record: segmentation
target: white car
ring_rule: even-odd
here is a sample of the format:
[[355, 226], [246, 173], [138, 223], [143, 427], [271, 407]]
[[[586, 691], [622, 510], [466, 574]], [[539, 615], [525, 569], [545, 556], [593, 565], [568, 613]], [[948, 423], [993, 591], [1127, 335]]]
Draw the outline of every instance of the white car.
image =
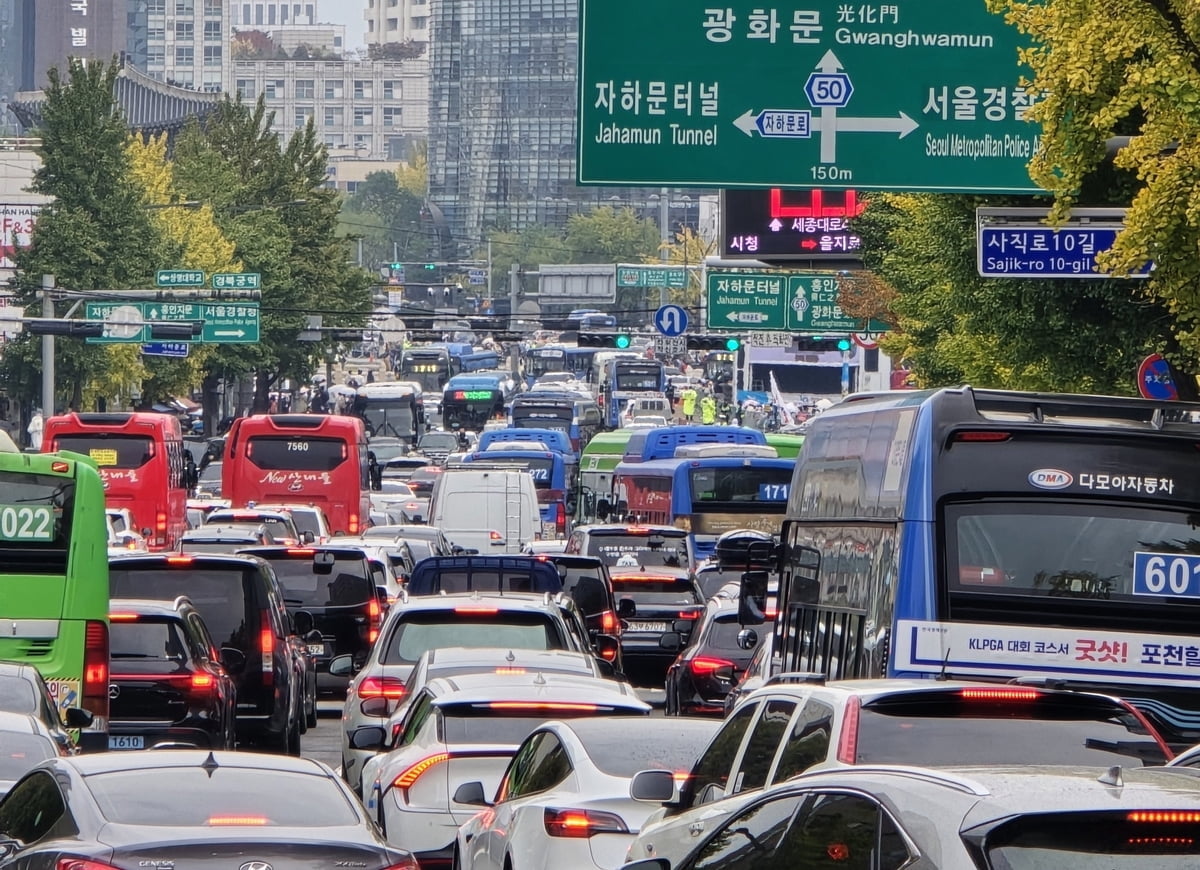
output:
[[[487, 673], [432, 680], [419, 690], [397, 732], [396, 749], [370, 760], [363, 772], [364, 796], [368, 812], [376, 819], [390, 844], [403, 843], [423, 865], [448, 863], [454, 850], [457, 829], [479, 810], [478, 793], [493, 793], [518, 746], [530, 732], [547, 720], [587, 716], [649, 715], [651, 708], [625, 683], [576, 675], [545, 673], [505, 675]], [[357, 748], [380, 748], [386, 738], [385, 728], [374, 726], [356, 730], [350, 738]], [[469, 793], [460, 793], [461, 785], [472, 783]]]
[[[687, 771], [718, 729], [720, 720], [684, 718], [669, 721], [641, 717], [632, 719], [589, 718], [545, 723], [524, 740], [502, 778], [494, 801], [483, 802], [488, 809], [473, 816], [458, 831], [453, 866], [466, 870], [543, 870], [549, 868], [613, 870], [623, 864], [626, 850], [654, 807], [630, 797], [630, 778], [643, 769]], [[483, 783], [473, 783], [461, 788], [460, 797], [480, 797], [485, 794]]]

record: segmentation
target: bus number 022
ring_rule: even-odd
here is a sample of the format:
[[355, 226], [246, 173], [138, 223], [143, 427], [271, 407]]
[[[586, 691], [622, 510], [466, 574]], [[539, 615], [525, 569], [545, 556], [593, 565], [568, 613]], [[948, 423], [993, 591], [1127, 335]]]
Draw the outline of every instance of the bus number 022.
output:
[[1187, 593], [1193, 576], [1200, 577], [1200, 560], [1193, 564], [1186, 558], [1182, 557], [1169, 558], [1161, 556], [1152, 556], [1146, 561], [1145, 579], [1147, 591], [1153, 594], [1164, 593], [1169, 585], [1171, 594], [1182, 595]]
[[53, 512], [49, 507], [3, 506], [0, 510], [0, 537], [6, 540], [14, 540], [47, 541], [52, 539]]

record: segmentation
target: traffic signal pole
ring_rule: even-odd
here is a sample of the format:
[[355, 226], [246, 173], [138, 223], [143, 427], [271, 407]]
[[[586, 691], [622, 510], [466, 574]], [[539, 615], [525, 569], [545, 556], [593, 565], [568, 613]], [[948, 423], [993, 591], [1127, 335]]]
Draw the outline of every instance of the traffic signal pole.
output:
[[[45, 416], [52, 416], [55, 412], [55, 338], [51, 333], [42, 336], [42, 409]], [[42, 318], [54, 318], [54, 306], [52, 294], [55, 284], [55, 276], [51, 274], [43, 274], [41, 295], [42, 301]]]

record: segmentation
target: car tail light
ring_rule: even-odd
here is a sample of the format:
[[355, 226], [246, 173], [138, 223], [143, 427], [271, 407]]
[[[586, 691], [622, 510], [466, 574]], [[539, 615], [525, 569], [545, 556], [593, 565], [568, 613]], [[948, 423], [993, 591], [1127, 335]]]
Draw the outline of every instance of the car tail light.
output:
[[203, 672], [196, 672], [191, 675], [190, 680], [190, 685], [193, 690], [205, 690], [210, 689], [215, 686], [216, 681], [213, 675]]
[[390, 865], [383, 870], [420, 870], [420, 866], [415, 857], [409, 857], [396, 864]]
[[1200, 812], [1194, 811], [1163, 811], [1143, 810], [1129, 812], [1126, 817], [1127, 821], [1143, 823], [1193, 823], [1200, 822]]
[[561, 501], [556, 504], [556, 515], [555, 524], [556, 534], [565, 535], [566, 531], [566, 512], [564, 504]]
[[398, 700], [404, 697], [407, 690], [404, 682], [397, 677], [365, 677], [355, 691], [361, 699], [383, 698], [391, 700]]
[[56, 870], [118, 870], [118, 868], [106, 863], [85, 858], [68, 856], [60, 856], [56, 863]]
[[597, 834], [610, 833], [622, 834], [629, 833], [627, 826], [620, 817], [612, 813], [582, 809], [565, 809], [545, 808], [544, 813], [544, 824], [547, 834], [552, 837], [587, 838]]
[[1035, 701], [1043, 694], [1035, 688], [1021, 687], [974, 687], [960, 690], [960, 696], [963, 700], [974, 701]]
[[989, 431], [969, 430], [954, 433], [952, 440], [960, 442], [999, 442], [1006, 441], [1011, 439], [1011, 433], [1002, 431]]
[[126, 612], [110, 612], [109, 617], [110, 622], [120, 622], [135, 621], [139, 618], [139, 614]]
[[594, 712], [599, 709], [598, 705], [583, 703], [561, 702], [488, 702], [485, 706], [491, 709], [500, 710], [548, 710]]
[[844, 711], [842, 725], [838, 743], [837, 760], [842, 763], [851, 765], [855, 763], [857, 746], [857, 734], [859, 725], [860, 707], [861, 703], [858, 696], [851, 696], [848, 700]]
[[369, 620], [368, 641], [373, 644], [378, 639], [382, 617], [382, 608], [377, 598], [371, 598], [368, 602], [368, 614]]
[[260, 648], [263, 685], [272, 686], [274, 682], [274, 633], [270, 623], [270, 616], [268, 611], [264, 610], [261, 613]]
[[264, 816], [236, 815], [216, 815], [208, 817], [207, 824], [210, 826], [264, 826], [268, 824], [268, 819]]
[[687, 610], [685, 611], [679, 611], [678, 618], [686, 620], [697, 620], [701, 615], [701, 610]]
[[314, 556], [317, 551], [313, 548], [290, 547], [286, 549], [286, 553], [290, 556]]
[[411, 766], [396, 777], [392, 784], [395, 788], [408, 789], [426, 772], [433, 767], [450, 759], [450, 754], [446, 752], [440, 752], [426, 757]]
[[178, 566], [191, 565], [194, 561], [194, 557], [190, 555], [180, 555], [176, 556], [168, 556], [166, 559], [167, 564], [173, 566]]
[[615, 613], [610, 610], [605, 610], [600, 615], [601, 632], [608, 634], [614, 634], [620, 629], [620, 623]]
[[165, 545], [168, 522], [167, 512], [159, 510], [156, 514], [155, 528], [156, 532], [156, 543], [161, 546]]
[[730, 661], [718, 658], [698, 656], [690, 660], [689, 665], [694, 674], [698, 676], [708, 676], [723, 677], [727, 679], [732, 678], [734, 663]]
[[499, 541], [503, 540], [503, 536], [500, 532], [493, 530], [489, 531], [489, 536], [490, 540], [495, 541]]
[[107, 721], [109, 708], [109, 697], [108, 692], [110, 652], [108, 627], [105, 622], [89, 620], [85, 626], [85, 644], [83, 682], [82, 691], [84, 708], [93, 714], [97, 726], [103, 725]]
[[1139, 708], [1127, 701], [1121, 700], [1120, 703], [1130, 714], [1136, 718], [1146, 733], [1154, 735], [1155, 739], [1164, 755], [1165, 758], [1170, 759], [1174, 758], [1176, 754], [1166, 743], [1159, 732], [1149, 721]]

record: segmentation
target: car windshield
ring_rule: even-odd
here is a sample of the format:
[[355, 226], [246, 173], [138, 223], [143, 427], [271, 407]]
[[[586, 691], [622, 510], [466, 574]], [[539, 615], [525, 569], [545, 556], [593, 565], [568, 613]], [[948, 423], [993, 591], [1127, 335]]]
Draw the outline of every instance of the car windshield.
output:
[[424, 435], [419, 442], [419, 449], [424, 450], [428, 449], [453, 451], [458, 449], [458, 437], [452, 433], [443, 433], [435, 432]]
[[665, 575], [642, 575], [622, 576], [618, 575], [612, 577], [613, 591], [618, 598], [627, 597], [639, 603], [693, 605], [703, 603], [692, 582], [685, 577], [673, 577]]
[[337, 558], [331, 572], [317, 573], [313, 559], [308, 557], [290, 558], [273, 558], [267, 555], [284, 590], [285, 600], [291, 606], [329, 607], [362, 605], [374, 597], [374, 583], [371, 577], [369, 567], [361, 558]]
[[1189, 870], [1196, 867], [1200, 858], [1200, 839], [1195, 837], [1195, 822], [1162, 820], [1167, 813], [1150, 813], [1152, 820], [1131, 819], [1128, 810], [1019, 815], [989, 832], [984, 841], [988, 870], [1093, 870], [1101, 867], [1105, 870]]
[[172, 662], [182, 665], [189, 659], [187, 640], [180, 624], [175, 620], [140, 618], [135, 621], [127, 621], [114, 617], [111, 623], [110, 655], [114, 662], [121, 660], [136, 660], [152, 662]]
[[30, 681], [16, 676], [2, 675], [0, 679], [0, 710], [8, 712], [33, 714], [37, 709], [37, 695], [34, 684]]
[[580, 710], [563, 709], [545, 710], [542, 716], [531, 715], [528, 710], [497, 710], [486, 704], [473, 705], [447, 705], [442, 708], [442, 727], [444, 739], [447, 744], [510, 744], [515, 748], [535, 729], [549, 719], [562, 720], [614, 713], [627, 715], [641, 712], [633, 709], [612, 711], [589, 709], [584, 705]]
[[173, 602], [179, 595], [186, 595], [201, 612], [216, 647], [231, 646], [242, 649], [249, 643], [244, 590], [257, 581], [257, 568], [233, 563], [226, 569], [211, 567], [178, 568], [166, 569], [160, 561], [152, 560], [137, 567], [115, 563], [109, 568], [111, 598], [137, 598]]
[[855, 764], [911, 764], [919, 766], [948, 766], [978, 764], [981, 760], [981, 747], [986, 747], [986, 761], [991, 764], [1125, 766], [1166, 763], [1163, 748], [1144, 728], [1136, 714], [1118, 702], [1096, 696], [1043, 694], [1023, 687], [1013, 687], [1007, 694], [965, 688], [957, 691], [899, 693], [861, 705]]
[[213, 766], [197, 764], [193, 767], [174, 766], [88, 775], [87, 784], [104, 817], [115, 824], [185, 828], [206, 828], [234, 826], [314, 828], [357, 825], [360, 819], [341, 789], [329, 777], [272, 770], [265, 767]]
[[0, 781], [14, 781], [21, 777], [41, 761], [58, 756], [58, 748], [52, 741], [41, 735], [6, 732], [0, 732]]
[[385, 641], [386, 645], [381, 660], [382, 664], [414, 664], [427, 650], [450, 646], [465, 647], [501, 647], [511, 649], [543, 650], [566, 648], [545, 614], [509, 612], [499, 616], [495, 613], [472, 614], [460, 611], [443, 610], [402, 614]]

